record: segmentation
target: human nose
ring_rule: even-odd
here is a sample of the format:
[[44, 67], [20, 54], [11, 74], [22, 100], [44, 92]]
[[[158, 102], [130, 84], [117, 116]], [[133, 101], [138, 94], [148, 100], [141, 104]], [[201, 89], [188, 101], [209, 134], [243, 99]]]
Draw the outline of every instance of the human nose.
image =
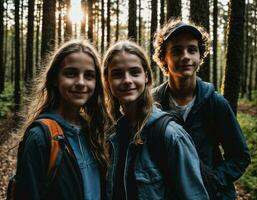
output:
[[84, 85], [85, 83], [85, 79], [83, 74], [82, 74], [78, 76], [77, 81], [77, 85]]
[[124, 81], [126, 83], [131, 83], [132, 79], [131, 81], [131, 77], [129, 73], [125, 73], [124, 76], [123, 82]]
[[186, 60], [190, 59], [189, 54], [190, 53], [186, 50], [188, 49], [184, 49], [182, 55], [182, 60]]

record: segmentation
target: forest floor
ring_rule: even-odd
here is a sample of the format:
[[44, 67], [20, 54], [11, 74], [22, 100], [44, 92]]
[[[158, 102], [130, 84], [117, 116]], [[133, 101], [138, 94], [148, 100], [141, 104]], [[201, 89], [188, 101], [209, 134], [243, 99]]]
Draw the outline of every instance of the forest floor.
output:
[[[10, 120], [4, 120], [0, 121], [0, 199], [5, 199], [6, 191], [7, 184], [9, 179], [13, 174], [14, 176], [16, 165], [16, 156], [18, 144], [20, 140], [20, 138], [15, 134], [10, 134], [14, 131], [11, 131], [12, 127], [15, 127], [16, 122], [12, 120], [8, 119]], [[257, 116], [257, 105], [251, 105], [239, 104], [238, 111], [241, 112], [248, 114], [252, 116]], [[238, 199], [236, 200], [247, 200], [251, 199], [249, 194], [246, 193], [242, 188], [238, 187], [237, 186]]]

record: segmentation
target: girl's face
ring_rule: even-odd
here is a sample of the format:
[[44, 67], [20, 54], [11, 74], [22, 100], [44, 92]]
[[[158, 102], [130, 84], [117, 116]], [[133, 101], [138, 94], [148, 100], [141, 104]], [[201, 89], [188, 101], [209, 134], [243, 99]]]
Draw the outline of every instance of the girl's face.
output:
[[119, 101], [122, 106], [125, 107], [131, 103], [135, 102], [143, 92], [145, 90], [145, 86], [148, 80], [147, 76], [143, 68], [140, 58], [136, 55], [125, 52], [123, 52], [114, 56], [108, 66], [108, 82], [112, 95], [116, 97]]
[[90, 98], [93, 94], [95, 89], [96, 81], [96, 75], [95, 66], [93, 58], [89, 55], [81, 52], [75, 52], [77, 53], [72, 53], [65, 57], [62, 62], [60, 70], [58, 74], [56, 85], [57, 85], [60, 96], [59, 102], [59, 109], [80, 109]]

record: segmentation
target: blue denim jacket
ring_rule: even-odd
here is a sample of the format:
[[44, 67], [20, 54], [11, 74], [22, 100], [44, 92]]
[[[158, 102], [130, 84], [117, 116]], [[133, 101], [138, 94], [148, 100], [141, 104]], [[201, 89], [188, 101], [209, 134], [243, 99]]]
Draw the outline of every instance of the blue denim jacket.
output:
[[26, 138], [24, 141], [24, 148], [21, 155], [19, 157], [17, 168], [17, 190], [16, 199], [32, 199], [36, 200], [43, 199], [56, 199], [65, 200], [76, 199], [80, 200], [84, 199], [91, 200], [100, 200], [101, 197], [100, 170], [97, 162], [94, 158], [91, 152], [88, 144], [86, 140], [85, 133], [73, 127], [55, 112], [48, 112], [40, 115], [38, 118], [50, 118], [55, 120], [59, 123], [63, 130], [67, 147], [63, 153], [62, 162], [61, 162], [54, 179], [50, 186], [48, 186], [48, 178], [47, 171], [51, 145], [50, 144], [51, 140], [50, 139], [49, 133], [45, 132], [39, 125], [33, 126], [33, 128], [27, 130]]
[[[196, 150], [190, 137], [181, 126], [171, 121], [166, 128], [165, 137], [165, 147], [168, 152], [169, 158], [162, 158], [168, 160], [168, 167], [170, 171], [171, 177], [166, 177], [157, 166], [150, 156], [148, 147], [145, 143], [135, 147], [134, 143], [130, 142], [128, 146], [125, 164], [124, 177], [127, 176], [128, 168], [134, 154], [135, 158], [134, 175], [136, 181], [137, 197], [140, 200], [176, 199], [191, 200], [205, 200], [209, 199], [201, 177], [199, 166], [199, 162]], [[121, 132], [119, 132], [119, 121], [117, 131], [117, 132], [110, 137], [110, 141], [112, 149], [112, 164], [108, 173], [107, 186], [107, 200], [111, 200], [113, 196], [115, 176], [121, 176], [116, 173], [119, 147], [119, 143], [118, 143]], [[164, 112], [155, 107], [148, 121], [141, 134], [143, 141], [148, 137], [148, 126], [164, 114]], [[171, 185], [164, 184], [164, 177], [170, 181]], [[127, 180], [124, 179], [125, 194], [127, 191]], [[132, 154], [132, 149], [136, 149], [136, 153]]]

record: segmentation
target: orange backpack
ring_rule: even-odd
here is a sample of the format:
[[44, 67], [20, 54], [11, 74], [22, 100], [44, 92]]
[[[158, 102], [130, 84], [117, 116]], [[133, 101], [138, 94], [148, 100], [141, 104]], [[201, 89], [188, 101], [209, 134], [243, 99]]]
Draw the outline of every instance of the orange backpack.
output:
[[[55, 120], [47, 118], [41, 118], [43, 119], [38, 119], [34, 122], [38, 122], [46, 126], [50, 135], [51, 139], [51, 148], [50, 152], [48, 170], [48, 174], [50, 182], [54, 179], [55, 176], [62, 157], [62, 153], [61, 144], [59, 140], [64, 139], [63, 131], [61, 127]], [[16, 184], [16, 175], [15, 175], [10, 178], [7, 189], [7, 199], [5, 200], [14, 200], [15, 196]]]

